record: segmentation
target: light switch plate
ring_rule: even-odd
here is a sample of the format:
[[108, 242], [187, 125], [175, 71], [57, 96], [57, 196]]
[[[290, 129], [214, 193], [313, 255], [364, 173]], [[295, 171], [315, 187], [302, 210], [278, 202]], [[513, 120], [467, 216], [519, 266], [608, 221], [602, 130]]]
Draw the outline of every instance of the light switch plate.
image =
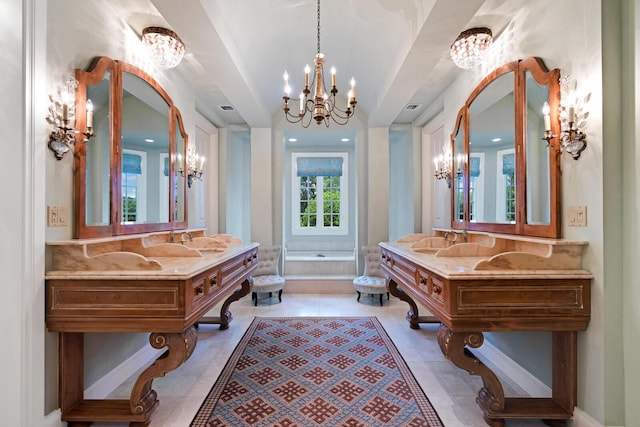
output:
[[578, 206], [574, 209], [576, 210], [575, 223], [576, 221], [575, 226], [584, 227], [588, 226], [587, 225], [587, 207], [585, 206]]
[[68, 225], [68, 216], [66, 207], [62, 206], [47, 206], [47, 226], [52, 227], [63, 227]]
[[567, 210], [567, 218], [568, 226], [576, 226], [576, 207], [572, 206], [569, 206]]

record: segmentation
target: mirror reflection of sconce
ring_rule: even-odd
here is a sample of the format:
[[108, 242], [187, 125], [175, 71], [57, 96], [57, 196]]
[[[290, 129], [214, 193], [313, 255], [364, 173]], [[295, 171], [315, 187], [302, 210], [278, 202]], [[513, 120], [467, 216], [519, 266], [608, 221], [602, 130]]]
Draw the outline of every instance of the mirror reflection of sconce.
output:
[[[437, 180], [445, 179], [447, 184], [448, 188], [451, 188], [451, 183], [452, 175], [451, 171], [452, 163], [452, 158], [451, 153], [447, 152], [443, 147], [443, 153], [436, 157], [434, 159], [435, 170], [434, 175]], [[458, 178], [462, 173], [461, 165], [462, 163], [462, 154], [458, 154], [456, 158], [456, 165], [455, 178]]]
[[[177, 155], [178, 171], [180, 175], [187, 178], [187, 182], [189, 189], [192, 185], [194, 178], [201, 180], [204, 173], [204, 167], [205, 157], [196, 153], [194, 149], [189, 148], [186, 159], [184, 163], [182, 153]], [[186, 163], [186, 171], [183, 164]]]
[[[59, 100], [50, 95], [51, 104], [49, 108], [49, 113], [46, 118], [47, 122], [55, 128], [49, 135], [49, 139], [48, 146], [54, 153], [57, 160], [61, 160], [70, 149], [70, 146], [75, 143], [77, 134], [80, 132], [70, 123], [75, 122], [75, 111], [74, 106], [75, 92], [78, 82], [75, 78], [69, 77], [66, 82], [66, 91], [61, 93]], [[92, 126], [93, 118], [93, 107], [91, 100], [87, 100], [86, 105], [87, 114], [86, 119], [87, 129], [83, 132], [85, 143], [93, 136], [93, 130]]]

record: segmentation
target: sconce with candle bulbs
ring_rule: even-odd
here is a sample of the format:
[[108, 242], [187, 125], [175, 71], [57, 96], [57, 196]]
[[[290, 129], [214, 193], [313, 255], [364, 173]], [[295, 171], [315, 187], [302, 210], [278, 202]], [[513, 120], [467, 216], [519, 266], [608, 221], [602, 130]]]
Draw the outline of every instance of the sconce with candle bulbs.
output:
[[[451, 171], [452, 165], [452, 157], [450, 152], [448, 152], [443, 146], [443, 153], [438, 156], [434, 158], [434, 162], [435, 170], [434, 175], [438, 180], [445, 179], [447, 184], [448, 188], [451, 188], [451, 183], [452, 175]], [[461, 170], [463, 156], [459, 153], [456, 158], [456, 165], [455, 178], [458, 178], [462, 173], [462, 168]]]
[[[184, 163], [182, 154], [177, 154], [177, 168], [180, 175], [187, 178], [187, 183], [189, 188], [191, 187], [194, 179], [198, 179], [201, 180], [204, 173], [204, 167], [205, 157], [196, 153], [195, 149], [189, 147], [187, 155]], [[186, 171], [185, 168], [185, 162], [186, 164]]]
[[[49, 108], [49, 113], [46, 119], [49, 124], [54, 126], [54, 130], [49, 134], [49, 139], [48, 146], [54, 153], [57, 160], [61, 160], [70, 149], [70, 146], [76, 142], [76, 136], [80, 131], [70, 124], [75, 121], [75, 92], [78, 82], [75, 78], [69, 77], [66, 82], [66, 90], [60, 94], [60, 99], [56, 99], [50, 95], [51, 104]], [[90, 99], [86, 101], [86, 129], [83, 133], [85, 143], [94, 135], [93, 130], [93, 105]]]
[[[560, 106], [559, 113], [560, 126], [561, 130], [560, 135], [553, 134], [551, 128], [550, 107], [548, 102], [545, 102], [542, 109], [545, 131], [542, 139], [547, 141], [547, 146], [559, 147], [561, 152], [566, 152], [571, 155], [574, 160], [578, 159], [581, 153], [586, 147], [587, 143], [585, 134], [579, 128], [584, 125], [584, 121], [589, 114], [580, 110], [577, 102], [567, 106]], [[569, 80], [568, 76], [561, 76], [561, 87], [565, 92]], [[551, 139], [559, 138], [558, 143], [552, 144]]]

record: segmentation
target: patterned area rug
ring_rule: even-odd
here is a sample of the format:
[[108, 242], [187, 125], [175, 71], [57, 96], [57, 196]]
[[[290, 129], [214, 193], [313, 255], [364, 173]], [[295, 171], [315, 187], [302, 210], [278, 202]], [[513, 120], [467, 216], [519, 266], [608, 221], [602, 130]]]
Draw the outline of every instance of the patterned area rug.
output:
[[376, 317], [339, 317], [312, 318], [295, 317], [291, 318], [255, 318], [191, 423], [191, 427], [236, 426], [308, 427], [315, 426], [371, 427], [376, 426], [443, 426], [439, 417], [381, 324]]

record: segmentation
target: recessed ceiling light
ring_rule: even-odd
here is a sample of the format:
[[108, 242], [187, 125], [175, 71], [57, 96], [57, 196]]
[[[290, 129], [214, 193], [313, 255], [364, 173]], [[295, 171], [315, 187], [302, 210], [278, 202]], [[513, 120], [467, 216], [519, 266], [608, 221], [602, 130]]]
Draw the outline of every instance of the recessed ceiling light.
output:
[[498, 137], [496, 138], [494, 138], [490, 141], [495, 142], [499, 142], [503, 139]]
[[153, 143], [154, 141], [153, 139], [147, 138], [143, 140], [148, 143]]
[[348, 138], [341, 138], [342, 143], [343, 142], [347, 142], [351, 140]]
[[297, 138], [289, 138], [288, 141], [291, 142], [297, 142]]

